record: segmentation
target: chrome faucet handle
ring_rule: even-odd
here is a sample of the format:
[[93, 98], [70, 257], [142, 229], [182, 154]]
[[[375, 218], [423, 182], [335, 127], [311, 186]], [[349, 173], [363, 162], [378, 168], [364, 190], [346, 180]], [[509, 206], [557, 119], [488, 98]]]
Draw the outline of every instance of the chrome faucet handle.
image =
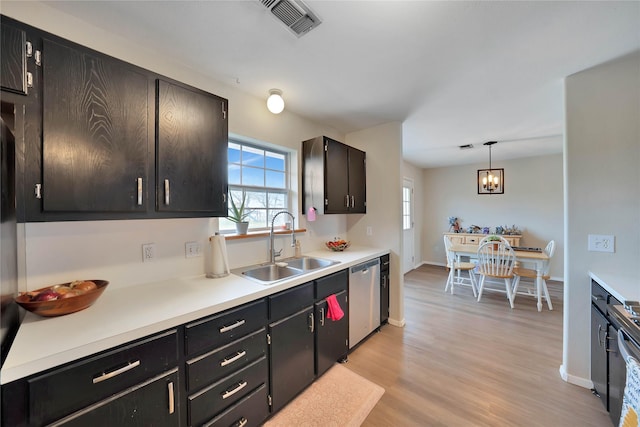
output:
[[281, 256], [283, 249], [283, 248], [279, 250], [273, 250], [273, 254], [274, 258], [277, 257]]

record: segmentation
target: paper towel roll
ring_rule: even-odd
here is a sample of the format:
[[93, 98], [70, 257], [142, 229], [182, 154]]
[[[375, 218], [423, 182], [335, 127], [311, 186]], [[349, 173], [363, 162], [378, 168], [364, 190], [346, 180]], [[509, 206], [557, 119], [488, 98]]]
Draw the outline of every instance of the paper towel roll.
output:
[[230, 272], [228, 262], [225, 237], [216, 232], [214, 236], [210, 236], [209, 240], [211, 249], [211, 272], [207, 274], [207, 278], [218, 278], [227, 276]]

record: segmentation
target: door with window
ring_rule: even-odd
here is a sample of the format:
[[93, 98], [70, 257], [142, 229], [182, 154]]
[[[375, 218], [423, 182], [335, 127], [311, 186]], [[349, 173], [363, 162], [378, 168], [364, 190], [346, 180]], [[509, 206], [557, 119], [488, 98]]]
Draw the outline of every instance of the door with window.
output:
[[403, 179], [402, 203], [403, 241], [403, 274], [408, 272], [415, 267], [415, 254], [414, 243], [415, 239], [414, 232], [414, 185], [412, 180], [407, 178]]

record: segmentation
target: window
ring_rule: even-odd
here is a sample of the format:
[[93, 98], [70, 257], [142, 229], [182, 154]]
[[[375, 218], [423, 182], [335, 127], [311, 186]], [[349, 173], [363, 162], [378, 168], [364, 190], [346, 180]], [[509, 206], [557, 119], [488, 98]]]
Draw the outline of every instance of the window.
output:
[[[250, 213], [248, 218], [250, 229], [270, 228], [272, 216], [278, 212], [289, 208], [289, 192], [288, 173], [289, 157], [288, 153], [235, 141], [229, 141], [228, 148], [228, 179], [230, 196], [239, 204], [245, 197], [245, 206]], [[220, 218], [220, 229], [224, 231], [235, 230], [235, 224], [225, 218]], [[287, 217], [282, 215], [277, 218], [277, 225], [283, 225]]]
[[412, 191], [410, 187], [403, 186], [403, 191], [403, 230], [407, 230], [412, 228], [411, 201], [412, 203], [411, 196]]

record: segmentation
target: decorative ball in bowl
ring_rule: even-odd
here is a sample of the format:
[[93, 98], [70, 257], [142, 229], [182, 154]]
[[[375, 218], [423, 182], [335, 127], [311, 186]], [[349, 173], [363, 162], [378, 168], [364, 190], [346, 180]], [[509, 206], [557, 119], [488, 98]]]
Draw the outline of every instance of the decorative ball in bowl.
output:
[[29, 311], [41, 316], [50, 317], [65, 315], [85, 309], [92, 305], [100, 296], [104, 291], [109, 282], [105, 280], [80, 280], [71, 282], [55, 285], [28, 292], [21, 293], [15, 299], [16, 303]]
[[350, 246], [350, 242], [340, 239], [334, 239], [336, 240], [326, 242], [325, 244], [327, 248], [333, 251], [338, 252], [344, 251], [346, 249]]

